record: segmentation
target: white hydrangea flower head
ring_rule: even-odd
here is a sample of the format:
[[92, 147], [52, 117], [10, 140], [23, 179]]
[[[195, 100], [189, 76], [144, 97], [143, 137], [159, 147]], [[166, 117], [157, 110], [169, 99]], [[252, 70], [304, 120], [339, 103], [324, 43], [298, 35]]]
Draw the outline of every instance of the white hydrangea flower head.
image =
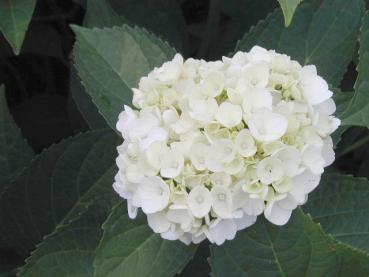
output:
[[147, 215], [148, 225], [164, 239], [181, 241], [185, 243], [200, 243], [204, 238], [218, 245], [234, 238], [237, 232], [254, 224], [258, 216], [264, 215], [272, 224], [282, 225], [287, 223], [294, 209], [307, 201], [308, 194], [318, 186], [324, 169], [334, 161], [333, 143], [330, 136], [339, 126], [340, 120], [333, 115], [336, 107], [326, 81], [318, 75], [314, 65], [302, 66], [288, 56], [256, 46], [248, 52], [238, 52], [231, 58], [223, 57], [222, 61], [210, 62], [193, 59], [184, 60], [179, 54], [141, 79], [137, 88], [133, 89], [133, 108], [125, 106], [119, 117], [116, 127], [125, 140], [118, 148], [117, 164], [119, 169], [113, 187], [120, 196], [127, 200], [128, 213], [131, 218], [136, 217], [139, 208]]

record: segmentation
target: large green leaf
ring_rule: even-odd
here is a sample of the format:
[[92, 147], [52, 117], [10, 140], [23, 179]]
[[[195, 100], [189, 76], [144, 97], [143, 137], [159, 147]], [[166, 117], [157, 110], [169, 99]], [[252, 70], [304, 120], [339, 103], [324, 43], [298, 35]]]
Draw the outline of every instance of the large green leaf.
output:
[[80, 79], [77, 74], [76, 70], [73, 66], [71, 69], [70, 93], [80, 113], [90, 129], [92, 130], [96, 130], [109, 128], [105, 120], [102, 116], [98, 111], [97, 108], [92, 101], [91, 97], [87, 93], [82, 84]]
[[94, 277], [118, 277], [123, 276], [128, 277], [147, 276], [160, 277], [172, 276], [181, 271], [195, 253], [197, 246], [187, 246], [181, 242], [164, 240], [157, 234], [153, 232], [147, 224], [146, 216], [141, 213], [134, 221], [128, 217], [124, 202], [115, 207], [107, 220], [103, 225], [104, 235], [98, 248], [94, 264], [95, 270]]
[[252, 277], [259, 276], [265, 277], [274, 276], [312, 276], [316, 277], [320, 276], [324, 277], [353, 276], [362, 277], [366, 276], [369, 271], [369, 257], [362, 253], [337, 242], [323, 232], [319, 225], [315, 224], [309, 216], [304, 215], [299, 208], [294, 213], [290, 221], [287, 225], [279, 227], [266, 222], [266, 220], [260, 218], [255, 225], [239, 233], [237, 237], [221, 246], [211, 246], [212, 255], [210, 260], [213, 276], [225, 276], [229, 277], [236, 276], [248, 276]]
[[363, 151], [363, 159], [359, 168], [358, 171], [357, 175], [365, 177], [369, 179], [369, 151], [368, 147], [365, 148], [367, 149]]
[[147, 74], [155, 67], [172, 58], [174, 54], [174, 50], [165, 43], [151, 34], [137, 27], [131, 28], [127, 26], [99, 29], [95, 28], [91, 29], [73, 26], [77, 39], [74, 49], [74, 62], [83, 83], [95, 104], [110, 126], [114, 128], [117, 121], [118, 115], [123, 109], [124, 104], [130, 105], [132, 95], [131, 88], [138, 86], [139, 79]]
[[10, 184], [13, 180], [33, 158], [34, 154], [32, 150], [22, 136], [22, 135], [9, 112], [6, 101], [4, 87], [0, 85], [0, 199], [3, 192]]
[[273, 11], [278, 5], [277, 1], [273, 0], [262, 0], [264, 1], [246, 0], [241, 1], [237, 0], [228, 0], [226, 1], [210, 1], [210, 5], [205, 27], [197, 22], [190, 24], [188, 28], [192, 38], [192, 42], [191, 46], [196, 47], [193, 42], [195, 39], [201, 41], [197, 55], [208, 60], [214, 60], [221, 59], [222, 56], [226, 56], [230, 52], [234, 50], [234, 47], [238, 40], [241, 39], [245, 32], [247, 30], [257, 22], [265, 17], [269, 13]]
[[351, 176], [339, 174], [326, 174], [317, 189], [311, 194], [307, 203], [304, 207], [304, 210], [308, 211], [312, 216], [314, 220], [320, 223], [325, 231], [333, 235], [334, 238], [348, 244], [369, 252], [369, 197], [369, 181], [364, 178], [356, 178]]
[[278, 0], [278, 1], [280, 5], [284, 16], [285, 25], [287, 28], [290, 24], [293, 18], [293, 16], [297, 7], [302, 0]]
[[343, 124], [348, 125], [356, 125], [369, 127], [369, 81], [368, 77], [369, 71], [369, 14], [364, 15], [359, 42], [360, 42], [359, 55], [359, 63], [357, 67], [358, 75], [355, 84], [355, 91], [353, 96], [347, 108], [342, 115], [343, 120]]
[[[350, 128], [349, 126], [342, 126], [339, 128], [349, 128], [338, 148], [337, 148], [335, 152], [336, 156], [339, 160], [335, 167], [340, 168], [340, 164], [345, 166], [345, 172], [357, 172], [357, 168], [361, 161], [365, 156], [365, 151], [367, 148], [367, 144], [369, 137], [369, 131], [367, 128], [354, 126]], [[353, 162], [347, 163], [347, 159], [343, 159], [343, 155], [344, 156], [351, 153], [352, 155], [348, 158]]]
[[333, 141], [334, 147], [338, 147], [337, 146], [340, 142], [344, 133], [350, 128], [347, 126], [340, 126], [331, 136]]
[[32, 163], [15, 181], [4, 193], [0, 203], [0, 248], [14, 249], [20, 256], [26, 257], [42, 239], [44, 235], [49, 234], [59, 224], [67, 224], [78, 218], [96, 199], [102, 199], [113, 200], [111, 187], [115, 170], [115, 158], [117, 135], [110, 131], [96, 131], [76, 136], [51, 147], [39, 155]]
[[36, 4], [36, 0], [0, 0], [0, 30], [8, 41], [17, 55], [20, 52], [24, 38]]
[[119, 25], [123, 25], [123, 23], [127, 23], [127, 20], [123, 16], [118, 14], [111, 6], [108, 0], [87, 0], [86, 13], [84, 19], [83, 25], [90, 28], [95, 27], [111, 27]]
[[113, 8], [118, 14], [122, 15], [133, 24], [146, 29], [161, 37], [172, 45], [174, 45], [177, 50], [183, 53], [187, 53], [187, 28], [180, 4], [178, 1], [159, 0], [154, 1], [150, 0], [109, 0]]
[[338, 89], [334, 89], [334, 91], [333, 98], [336, 104], [336, 113], [335, 113], [337, 117], [341, 118], [344, 112], [352, 98], [353, 94], [352, 92], [343, 92]]
[[258, 45], [290, 55], [293, 59], [297, 60], [302, 64], [315, 64], [318, 69], [318, 73], [322, 76], [332, 85], [336, 86], [339, 84], [354, 53], [356, 44], [356, 38], [359, 30], [361, 17], [363, 12], [364, 6], [361, 0], [327, 0], [322, 2], [320, 1], [305, 1], [300, 4], [297, 9], [292, 24], [287, 28], [284, 27], [282, 11], [277, 10], [249, 31], [238, 44], [236, 50], [248, 51], [253, 45]]
[[26, 265], [22, 268], [18, 276], [27, 277], [36, 277], [45, 276], [62, 277], [83, 276], [88, 277], [93, 275], [93, 262], [95, 255], [95, 250], [101, 238], [102, 234], [101, 225], [106, 218], [110, 209], [104, 205], [100, 205], [95, 202], [80, 218], [68, 225], [61, 226], [55, 230], [52, 234], [47, 236], [43, 241], [26, 261]]
[[[332, 89], [334, 90], [333, 98], [336, 104], [337, 109], [336, 110], [335, 115], [340, 119], [342, 114], [346, 108], [352, 97], [352, 92], [343, 92], [336, 88]], [[342, 126], [342, 125], [332, 134], [332, 138], [335, 146], [340, 142], [343, 135], [349, 128], [349, 126]]]
[[187, 35], [185, 21], [179, 3], [176, 1], [158, 0], [154, 1], [150, 0], [88, 0], [84, 22], [83, 26], [90, 27], [107, 27], [120, 26], [124, 24], [128, 24], [145, 28], [166, 40], [176, 47], [181, 53], [186, 53], [187, 43]]
[[198, 247], [196, 253], [191, 260], [182, 271], [182, 272], [176, 275], [176, 277], [201, 277], [210, 276], [210, 266], [207, 260], [210, 255], [209, 242], [210, 241], [203, 241]]

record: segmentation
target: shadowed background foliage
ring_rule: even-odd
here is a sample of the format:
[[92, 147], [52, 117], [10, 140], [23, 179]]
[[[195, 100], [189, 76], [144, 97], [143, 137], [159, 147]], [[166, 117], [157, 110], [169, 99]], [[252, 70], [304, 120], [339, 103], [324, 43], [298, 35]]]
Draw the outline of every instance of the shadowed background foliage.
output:
[[[71, 62], [71, 53], [75, 39], [70, 24], [93, 26], [112, 26], [124, 22], [146, 28], [165, 39], [186, 57], [193, 57], [214, 60], [233, 51], [236, 43], [250, 28], [279, 6], [277, 0], [229, 0], [225, 1], [219, 0], [108, 0], [116, 17], [110, 17], [110, 22], [100, 21], [105, 17], [97, 18], [86, 12], [86, 0], [38, 0], [32, 19], [19, 55], [15, 56], [10, 46], [0, 32], [0, 83], [6, 86], [6, 98], [11, 114], [31, 147], [37, 153], [55, 143], [89, 129], [89, 124], [78, 111], [75, 101], [78, 97], [79, 83], [73, 78], [75, 71]], [[351, 127], [344, 135], [337, 151], [337, 160], [331, 171], [339, 170], [358, 176], [369, 177], [369, 132], [367, 128]], [[352, 61], [339, 87], [345, 91], [352, 91], [357, 74], [355, 68], [356, 64]], [[11, 249], [7, 250], [0, 251], [1, 260], [9, 261], [2, 264], [22, 263]], [[198, 263], [208, 256], [208, 247], [201, 247], [194, 262]], [[89, 0], [91, 6], [103, 13], [104, 9], [99, 4], [99, 0]], [[206, 261], [196, 268], [203, 266], [204, 273], [209, 271]], [[94, 124], [105, 124], [101, 119], [97, 118]], [[183, 274], [192, 274], [188, 266]], [[75, 90], [74, 99], [71, 95], [71, 90]], [[198, 276], [204, 276], [197, 272]]]

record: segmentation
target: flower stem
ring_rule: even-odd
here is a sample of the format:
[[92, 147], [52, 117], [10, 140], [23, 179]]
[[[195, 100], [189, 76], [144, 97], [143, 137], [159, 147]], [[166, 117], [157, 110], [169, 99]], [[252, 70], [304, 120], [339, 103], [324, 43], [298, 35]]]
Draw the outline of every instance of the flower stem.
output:
[[350, 145], [341, 151], [341, 152], [338, 156], [340, 157], [345, 155], [351, 152], [352, 152], [358, 148], [359, 148], [364, 145], [368, 142], [369, 142], [369, 135], [366, 136], [358, 140], [354, 143]]

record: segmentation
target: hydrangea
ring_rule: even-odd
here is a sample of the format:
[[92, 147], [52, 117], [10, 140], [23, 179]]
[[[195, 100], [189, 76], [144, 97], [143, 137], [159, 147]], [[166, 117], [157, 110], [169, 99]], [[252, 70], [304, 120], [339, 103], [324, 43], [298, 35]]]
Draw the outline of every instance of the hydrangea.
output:
[[127, 200], [129, 217], [135, 218], [140, 207], [147, 216], [148, 225], [164, 239], [181, 241], [187, 244], [200, 242], [205, 239], [219, 245], [234, 238], [237, 232], [254, 224], [258, 216], [263, 214], [267, 220], [276, 225], [287, 224], [293, 210], [307, 201], [308, 194], [316, 188], [325, 167], [334, 161], [333, 143], [330, 136], [340, 124], [340, 120], [333, 116], [336, 108], [326, 81], [318, 75], [315, 65], [302, 66], [288, 56], [256, 46], [248, 52], [238, 52], [231, 58], [223, 57], [222, 61], [207, 62], [190, 58], [184, 61], [178, 53], [172, 60], [155, 69], [140, 80], [138, 87], [133, 89], [133, 104], [136, 109], [125, 106], [119, 117], [116, 127], [125, 140], [118, 148], [117, 164], [119, 169], [113, 187], [120, 196]]

